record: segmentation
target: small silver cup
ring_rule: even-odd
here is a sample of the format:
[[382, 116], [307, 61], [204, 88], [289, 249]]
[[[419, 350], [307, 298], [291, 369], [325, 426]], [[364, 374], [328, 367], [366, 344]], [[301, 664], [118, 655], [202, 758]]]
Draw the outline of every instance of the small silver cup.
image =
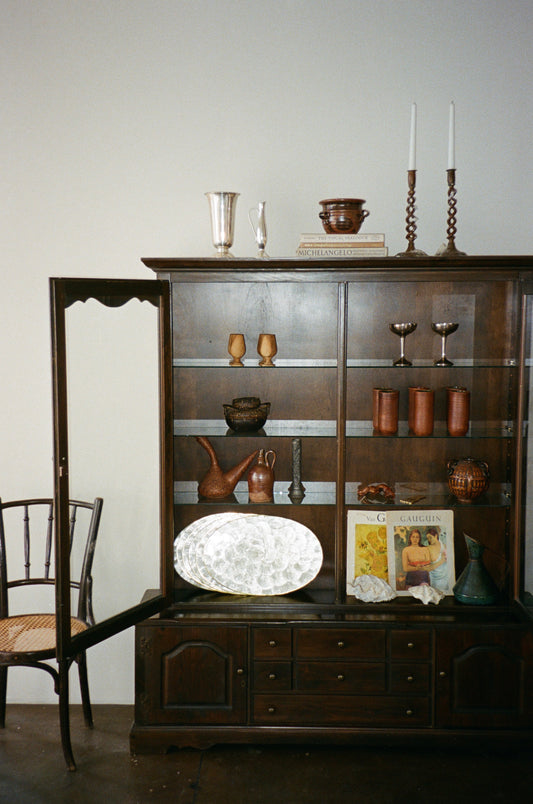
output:
[[212, 236], [213, 243], [216, 249], [216, 257], [231, 258], [233, 257], [229, 250], [233, 244], [234, 234], [235, 208], [239, 193], [231, 192], [207, 192], [206, 194], [210, 209]]

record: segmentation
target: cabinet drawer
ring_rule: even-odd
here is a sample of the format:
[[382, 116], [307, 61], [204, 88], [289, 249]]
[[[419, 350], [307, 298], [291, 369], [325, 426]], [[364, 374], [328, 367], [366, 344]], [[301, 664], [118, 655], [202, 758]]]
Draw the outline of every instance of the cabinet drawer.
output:
[[386, 651], [386, 632], [380, 629], [372, 630], [352, 628], [323, 628], [319, 629], [307, 628], [297, 628], [295, 632], [295, 655], [299, 658], [356, 658], [364, 659], [371, 658], [384, 658]]
[[411, 691], [421, 692], [425, 692], [429, 691], [430, 679], [430, 667], [427, 663], [391, 663], [391, 692], [407, 692]]
[[428, 726], [430, 722], [430, 712], [429, 699], [424, 697], [390, 696], [316, 695], [298, 695], [293, 693], [284, 695], [256, 694], [253, 701], [253, 722], [257, 724], [281, 725], [346, 726], [386, 726], [413, 727]]
[[258, 690], [291, 690], [291, 662], [278, 662], [256, 661], [253, 665], [253, 689]]
[[391, 632], [391, 659], [430, 659], [431, 635], [430, 631], [419, 630], [399, 630]]
[[292, 633], [290, 628], [278, 627], [280, 628], [253, 628], [253, 654], [255, 658], [290, 658], [292, 650]]
[[295, 689], [308, 691], [369, 694], [386, 692], [386, 663], [323, 661], [312, 661], [304, 663], [295, 663]]

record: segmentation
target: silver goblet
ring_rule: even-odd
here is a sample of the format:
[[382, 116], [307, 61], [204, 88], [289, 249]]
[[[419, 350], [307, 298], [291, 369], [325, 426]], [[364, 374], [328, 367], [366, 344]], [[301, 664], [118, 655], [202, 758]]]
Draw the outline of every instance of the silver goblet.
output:
[[406, 336], [414, 331], [417, 327], [417, 323], [411, 322], [407, 322], [403, 323], [393, 323], [389, 324], [389, 327], [392, 332], [400, 337], [400, 358], [393, 363], [394, 366], [411, 366], [412, 364], [405, 356], [405, 340]]
[[446, 340], [448, 335], [456, 331], [459, 325], [458, 323], [444, 322], [440, 322], [436, 323], [432, 323], [431, 326], [433, 331], [441, 336], [441, 355], [440, 359], [434, 361], [434, 366], [452, 366], [453, 362], [446, 357]]
[[230, 249], [233, 244], [234, 235], [235, 209], [239, 193], [231, 192], [209, 192], [205, 194], [209, 204], [211, 223], [212, 237], [213, 243], [216, 249], [216, 256], [224, 258], [233, 258]]

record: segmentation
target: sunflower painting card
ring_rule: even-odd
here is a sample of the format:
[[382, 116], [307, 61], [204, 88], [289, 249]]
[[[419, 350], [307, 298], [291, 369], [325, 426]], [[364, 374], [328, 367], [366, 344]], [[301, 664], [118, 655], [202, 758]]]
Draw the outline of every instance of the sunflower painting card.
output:
[[346, 588], [347, 594], [354, 595], [353, 582], [355, 578], [361, 575], [373, 575], [388, 582], [387, 536], [386, 515], [385, 511], [359, 510], [349, 510], [347, 521], [347, 555]]

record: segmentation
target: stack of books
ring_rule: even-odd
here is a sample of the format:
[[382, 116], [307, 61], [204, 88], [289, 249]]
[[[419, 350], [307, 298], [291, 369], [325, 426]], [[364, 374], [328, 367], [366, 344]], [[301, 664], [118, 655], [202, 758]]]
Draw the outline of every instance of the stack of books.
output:
[[355, 258], [384, 257], [388, 256], [388, 249], [385, 245], [385, 235], [373, 233], [361, 234], [304, 234], [300, 235], [300, 241], [296, 253], [298, 257], [337, 258]]

